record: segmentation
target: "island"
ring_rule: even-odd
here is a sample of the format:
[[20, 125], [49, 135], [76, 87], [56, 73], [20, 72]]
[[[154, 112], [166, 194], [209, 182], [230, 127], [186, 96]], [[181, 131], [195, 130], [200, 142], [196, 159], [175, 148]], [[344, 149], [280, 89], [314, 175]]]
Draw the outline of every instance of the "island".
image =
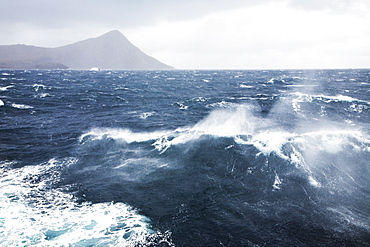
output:
[[94, 68], [98, 68], [104, 70], [169, 70], [174, 68], [169, 66], [146, 54], [134, 45], [119, 31], [114, 30], [95, 38], [88, 39], [64, 46], [53, 48], [38, 47], [29, 45], [18, 44], [16, 45], [0, 45], [0, 69], [64, 69], [87, 70]]

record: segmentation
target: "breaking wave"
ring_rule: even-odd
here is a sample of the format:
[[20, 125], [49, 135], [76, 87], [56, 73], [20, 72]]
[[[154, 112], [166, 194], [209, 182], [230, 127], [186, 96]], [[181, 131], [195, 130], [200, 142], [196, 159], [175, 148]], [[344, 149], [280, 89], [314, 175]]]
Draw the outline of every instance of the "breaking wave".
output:
[[[128, 129], [108, 128], [94, 128], [80, 137], [80, 142], [84, 143], [98, 140], [111, 139], [126, 143], [143, 143], [152, 147], [162, 154], [172, 147], [185, 146], [188, 150], [192, 143], [206, 139], [211, 141], [215, 138], [232, 138], [233, 142], [224, 147], [225, 149], [236, 148], [236, 146], [250, 146], [256, 149], [256, 157], [262, 155], [268, 158], [273, 155], [299, 168], [306, 174], [312, 186], [319, 186], [323, 183], [330, 184], [332, 178], [320, 171], [319, 167], [323, 166], [328, 161], [321, 157], [341, 156], [347, 153], [355, 153], [364, 159], [370, 151], [370, 140], [368, 135], [360, 130], [350, 126], [340, 128], [325, 122], [312, 128], [303, 129], [301, 123], [299, 129], [288, 130], [273, 124], [270, 119], [253, 116], [252, 106], [241, 105], [231, 108], [214, 110], [204, 119], [192, 126], [181, 127], [174, 130], [167, 130], [148, 132], [134, 132]], [[351, 166], [350, 161], [342, 160], [340, 166]], [[326, 181], [320, 181], [326, 176]]]

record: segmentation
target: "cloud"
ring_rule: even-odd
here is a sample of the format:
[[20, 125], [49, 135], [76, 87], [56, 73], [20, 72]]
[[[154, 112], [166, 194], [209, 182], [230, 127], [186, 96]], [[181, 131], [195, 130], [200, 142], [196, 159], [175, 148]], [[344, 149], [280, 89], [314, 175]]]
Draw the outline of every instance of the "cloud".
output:
[[4, 0], [0, 0], [1, 7], [0, 12], [0, 21], [3, 23], [27, 23], [34, 26], [39, 26], [56, 28], [60, 28], [78, 23], [78, 22], [112, 24], [118, 23], [123, 27], [136, 27], [150, 24], [165, 20], [170, 21], [182, 21], [197, 18], [208, 15], [214, 12], [249, 7], [271, 3], [287, 3], [296, 8], [316, 10], [344, 10], [369, 8], [370, 3], [366, 0], [312, 0], [308, 1], [304, 0], [232, 0], [228, 1], [220, 0], [137, 0], [133, 1], [129, 0], [112, 0], [108, 1], [92, 0], [28, 0], [20, 0], [14, 1]]
[[122, 0], [99, 1], [95, 0], [32, 0], [20, 0], [14, 1], [0, 0], [0, 44], [23, 43], [49, 47], [56, 47], [99, 35], [117, 28], [126, 35], [128, 39], [147, 53], [170, 65], [180, 68], [242, 68], [246, 69], [265, 68], [305, 68], [364, 67], [369, 66], [370, 52], [368, 46], [370, 39], [370, 3], [366, 0], [314, 0], [310, 1], [298, 0], [212, 0], [138, 0], [134, 1]]
[[[320, 11], [307, 11], [303, 9], [297, 9], [286, 3], [270, 3], [245, 8], [221, 11], [190, 21], [174, 22], [163, 22], [155, 27], [151, 27], [134, 30], [128, 34], [138, 45], [153, 55], [178, 68], [238, 68], [242, 69], [269, 68], [324, 68], [360, 66], [364, 61], [362, 52], [369, 54], [367, 46], [369, 40], [369, 24], [368, 17], [353, 15], [345, 15]], [[152, 39], [156, 36], [165, 38], [159, 39]]]
[[370, 2], [366, 0], [309, 0], [311, 1], [303, 0], [290, 0], [290, 2], [291, 6], [302, 9], [311, 10], [322, 10], [339, 12], [344, 13], [349, 11], [353, 11], [357, 12], [359, 11], [364, 13], [368, 11], [370, 6]]
[[31, 1], [27, 0], [19, 0], [15, 1], [1, 0], [0, 2], [2, 7], [0, 11], [2, 22], [15, 23], [28, 23], [36, 26], [53, 27], [62, 27], [79, 22], [103, 23], [108, 24], [120, 23], [121, 27], [132, 27], [146, 25], [161, 20], [175, 21], [195, 18], [222, 9], [230, 9], [253, 4], [260, 3], [267, 0], [256, 0], [248, 1], [236, 0], [227, 2], [220, 0], [205, 0], [201, 1], [189, 0], [181, 0], [177, 1], [165, 0], [138, 0], [134, 1], [124, 0], [112, 0], [108, 1], [92, 0], [82, 0], [78, 1], [74, 0], [35, 0]]
[[119, 29], [124, 32], [127, 29], [151, 26], [164, 21], [182, 21], [195, 19], [210, 14], [215, 11], [238, 8], [244, 6], [248, 6], [270, 0], [253, 0], [249, 1], [237, 0], [230, 1], [216, 0], [181, 0], [177, 1], [167, 0], [112, 0], [108, 1], [92, 0], [20, 0], [14, 1], [4, 0], [0, 0], [0, 31], [4, 34], [0, 38], [0, 44], [25, 43], [47, 46], [57, 46], [93, 36], [97, 36], [112, 29]]

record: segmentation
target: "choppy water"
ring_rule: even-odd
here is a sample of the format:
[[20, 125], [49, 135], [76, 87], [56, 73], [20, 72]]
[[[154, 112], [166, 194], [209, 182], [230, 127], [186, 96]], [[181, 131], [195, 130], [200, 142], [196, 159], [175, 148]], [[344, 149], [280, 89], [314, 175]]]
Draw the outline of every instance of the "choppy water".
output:
[[1, 70], [0, 78], [0, 246], [370, 246], [370, 70], [276, 71], [22, 71]]

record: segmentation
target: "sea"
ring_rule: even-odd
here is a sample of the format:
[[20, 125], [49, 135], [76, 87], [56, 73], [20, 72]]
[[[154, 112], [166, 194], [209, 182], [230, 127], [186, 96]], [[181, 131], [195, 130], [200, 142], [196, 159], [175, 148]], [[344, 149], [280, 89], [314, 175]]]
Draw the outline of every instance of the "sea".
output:
[[348, 69], [344, 70], [194, 70], [138, 71], [16, 70], [0, 70], [0, 246], [227, 246], [370, 246], [370, 69]]

